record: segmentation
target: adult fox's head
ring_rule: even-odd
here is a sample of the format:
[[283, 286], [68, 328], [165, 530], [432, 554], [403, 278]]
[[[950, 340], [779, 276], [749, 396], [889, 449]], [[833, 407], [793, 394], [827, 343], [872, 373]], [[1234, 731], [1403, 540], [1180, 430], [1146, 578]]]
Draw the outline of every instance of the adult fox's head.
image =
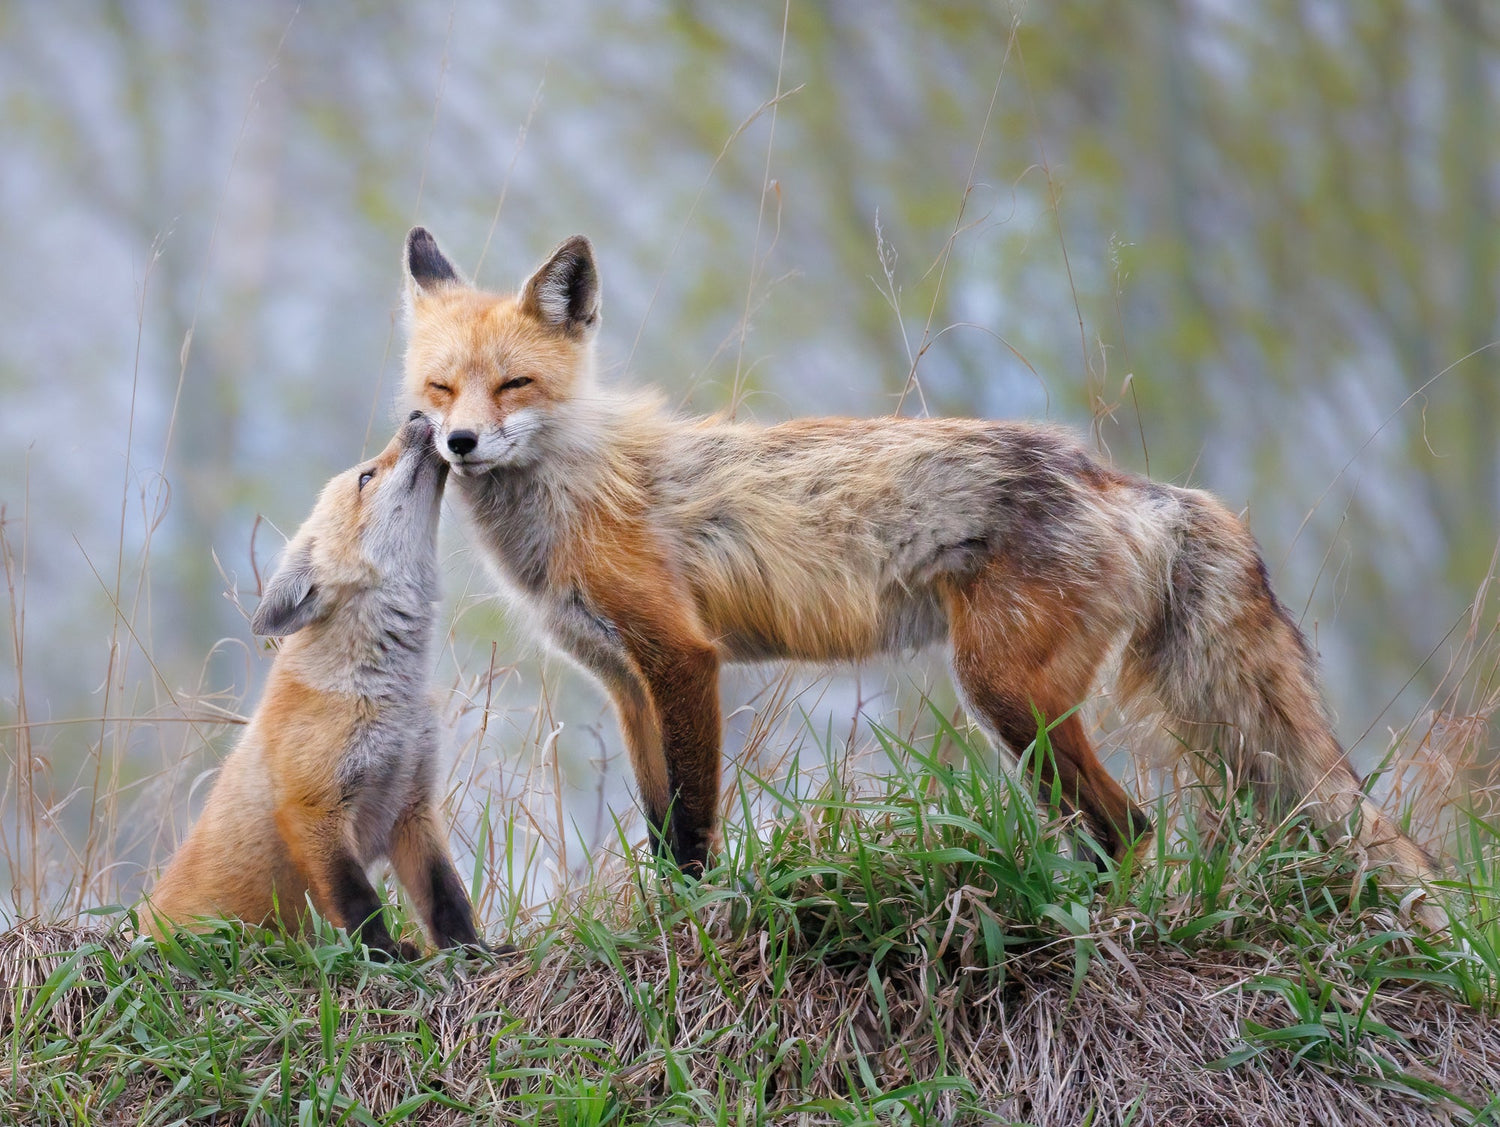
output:
[[436, 536], [441, 497], [448, 464], [437, 456], [433, 443], [434, 426], [421, 412], [414, 412], [381, 454], [333, 477], [324, 488], [311, 513], [287, 545], [250, 621], [256, 635], [284, 637], [358, 603], [363, 595], [384, 592], [401, 602], [432, 601], [436, 596]]
[[408, 405], [424, 411], [437, 427], [436, 448], [460, 476], [476, 476], [498, 467], [521, 467], [544, 459], [553, 441], [569, 432], [563, 420], [587, 395], [592, 373], [592, 345], [600, 320], [599, 284], [591, 244], [578, 235], [563, 242], [513, 297], [482, 292], [463, 280], [424, 227], [409, 232], [404, 255], [409, 333], [405, 378]]

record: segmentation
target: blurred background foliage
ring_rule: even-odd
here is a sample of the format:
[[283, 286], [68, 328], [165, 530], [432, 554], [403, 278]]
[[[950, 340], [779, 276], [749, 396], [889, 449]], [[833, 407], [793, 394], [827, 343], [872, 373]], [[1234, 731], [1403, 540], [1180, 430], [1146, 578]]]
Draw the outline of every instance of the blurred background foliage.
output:
[[[400, 356], [398, 249], [407, 226], [421, 220], [483, 285], [511, 287], [562, 237], [579, 230], [595, 239], [605, 291], [604, 378], [657, 383], [686, 408], [772, 420], [799, 414], [916, 412], [1052, 419], [1087, 429], [1118, 465], [1212, 489], [1249, 515], [1283, 595], [1320, 649], [1342, 733], [1379, 754], [1390, 726], [1411, 722], [1446, 669], [1444, 643], [1493, 565], [1500, 504], [1500, 7], [1482, 0], [1038, 2], [963, 0], [693, 4], [680, 0], [226, 5], [197, 0], [42, 4], [0, 3], [0, 232], [0, 494], [12, 567], [11, 629], [0, 667], [12, 810], [26, 773], [55, 816], [92, 840], [99, 795], [225, 742], [197, 722], [167, 742], [120, 718], [181, 716], [250, 691], [265, 667], [227, 590], [249, 605], [280, 538], [298, 524], [322, 480], [385, 440]], [[536, 658], [449, 527], [454, 668], [499, 662], [534, 696]], [[570, 749], [578, 786], [592, 790], [588, 760], [618, 742], [606, 711], [574, 675], [558, 674], [594, 728]], [[486, 754], [508, 754], [501, 727], [487, 730]]]

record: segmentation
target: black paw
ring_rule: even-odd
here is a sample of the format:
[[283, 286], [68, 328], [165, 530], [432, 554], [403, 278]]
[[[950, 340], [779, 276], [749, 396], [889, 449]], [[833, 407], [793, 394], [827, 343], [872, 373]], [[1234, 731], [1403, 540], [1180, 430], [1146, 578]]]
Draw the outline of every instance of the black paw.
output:
[[492, 945], [482, 940], [478, 940], [472, 943], [464, 945], [464, 949], [471, 953], [480, 953], [490, 956], [504, 956], [518, 953], [518, 948], [509, 943], [503, 943]]
[[674, 844], [673, 852], [674, 860], [684, 876], [697, 880], [701, 879], [707, 868], [708, 854], [707, 842], [699, 835], [694, 835], [692, 839], [685, 843], [680, 840]]
[[369, 961], [380, 963], [392, 963], [400, 961], [415, 961], [422, 957], [420, 949], [408, 941], [397, 942], [388, 938], [383, 941], [377, 939], [374, 943], [365, 939]]

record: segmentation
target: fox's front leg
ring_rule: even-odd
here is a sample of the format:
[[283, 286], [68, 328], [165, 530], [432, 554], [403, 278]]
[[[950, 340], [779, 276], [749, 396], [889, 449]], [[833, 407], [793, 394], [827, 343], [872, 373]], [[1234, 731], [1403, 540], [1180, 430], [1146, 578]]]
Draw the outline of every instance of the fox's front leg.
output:
[[661, 726], [655, 705], [644, 681], [632, 666], [610, 671], [607, 683], [615, 706], [636, 781], [638, 793], [646, 815], [651, 846], [660, 855], [672, 847], [668, 823], [672, 804], [672, 788], [669, 779]]
[[701, 873], [705, 867], [718, 804], [721, 741], [717, 652], [699, 621], [693, 597], [653, 530], [639, 523], [600, 515], [594, 531], [595, 548], [580, 575], [577, 601], [585, 618], [595, 625], [594, 660], [585, 659], [604, 679], [616, 701], [642, 797], [659, 846], [665, 842], [684, 871]]
[[372, 951], [381, 951], [387, 958], [415, 958], [418, 953], [410, 943], [397, 944], [385, 924], [381, 901], [350, 843], [350, 833], [346, 815], [339, 807], [289, 802], [278, 805], [275, 816], [278, 828], [292, 857], [305, 876], [314, 907], [327, 918], [347, 931], [353, 941], [365, 943]]
[[480, 941], [475, 925], [473, 907], [450, 854], [445, 834], [433, 804], [424, 797], [413, 802], [398, 818], [392, 832], [390, 857], [398, 878], [415, 906], [434, 944], [440, 948], [477, 945]]
[[[721, 738], [717, 654], [709, 645], [663, 645], [656, 642], [636, 654], [660, 730], [670, 808], [670, 830], [666, 836], [678, 865], [685, 871], [699, 876], [705, 868], [718, 807], [721, 757]], [[663, 821], [658, 812], [651, 811], [659, 826]]]
[[609, 608], [612, 624], [629, 660], [604, 664], [600, 671], [614, 699], [655, 848], [668, 849], [685, 871], [703, 871], [717, 808], [720, 762], [720, 727], [717, 677], [718, 658], [714, 648], [687, 630], [665, 631], [660, 617], [648, 618], [632, 612], [647, 604], [622, 601], [619, 608]]

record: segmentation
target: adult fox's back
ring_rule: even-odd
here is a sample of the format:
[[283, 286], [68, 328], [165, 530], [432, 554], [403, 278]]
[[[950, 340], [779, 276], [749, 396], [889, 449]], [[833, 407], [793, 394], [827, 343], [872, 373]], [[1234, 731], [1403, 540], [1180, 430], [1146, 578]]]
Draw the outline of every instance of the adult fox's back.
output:
[[[700, 613], [732, 658], [857, 659], [872, 653], [915, 649], [944, 639], [944, 590], [988, 568], [1008, 577], [1010, 590], [988, 602], [998, 624], [971, 622], [978, 639], [1009, 653], [1031, 618], [1043, 634], [1068, 617], [1087, 638], [1076, 661], [1094, 668], [1092, 654], [1118, 655], [1117, 695], [1127, 709], [1158, 712], [1190, 747], [1218, 748], [1236, 777], [1279, 804], [1308, 802], [1326, 824], [1346, 821], [1358, 809], [1374, 853], [1415, 875], [1430, 867], [1426, 857], [1368, 800], [1341, 750], [1316, 687], [1316, 669], [1305, 640], [1271, 589], [1259, 551], [1242, 523], [1206, 492], [1164, 485], [1102, 466], [1063, 431], [1031, 424], [886, 418], [795, 422], [764, 428], [707, 423], [682, 439], [654, 443], [664, 467], [650, 489], [656, 517], [688, 557], [686, 572], [699, 578]], [[1038, 640], [1043, 662], [1065, 660], [1067, 645]], [[1053, 602], [1053, 592], [1066, 607], [1055, 617], [1030, 613]]]
[[1270, 589], [1262, 561], [1245, 526], [1207, 493], [1154, 483], [1104, 466], [1061, 430], [1029, 424], [952, 419], [801, 420], [768, 427], [668, 415], [653, 400], [597, 386], [591, 348], [599, 316], [597, 275], [586, 239], [569, 239], [512, 299], [466, 286], [424, 230], [415, 230], [406, 247], [412, 335], [407, 360], [407, 396], [438, 423], [438, 447], [453, 467], [456, 492], [498, 572], [556, 643], [599, 677], [614, 696], [652, 826], [685, 864], [703, 863], [718, 797], [719, 727], [716, 674], [720, 661], [776, 659], [842, 660], [910, 650], [949, 637], [955, 675], [972, 708], [1001, 739], [1019, 752], [1036, 736], [1035, 709], [1056, 722], [1044, 775], [1117, 857], [1142, 841], [1150, 823], [1100, 765], [1074, 710], [1114, 658], [1125, 697], [1164, 710], [1168, 724], [1191, 748], [1216, 748], [1267, 801], [1305, 803], [1327, 828], [1349, 832], [1408, 879], [1430, 872], [1425, 855], [1368, 801], [1332, 732], [1305, 641]]

